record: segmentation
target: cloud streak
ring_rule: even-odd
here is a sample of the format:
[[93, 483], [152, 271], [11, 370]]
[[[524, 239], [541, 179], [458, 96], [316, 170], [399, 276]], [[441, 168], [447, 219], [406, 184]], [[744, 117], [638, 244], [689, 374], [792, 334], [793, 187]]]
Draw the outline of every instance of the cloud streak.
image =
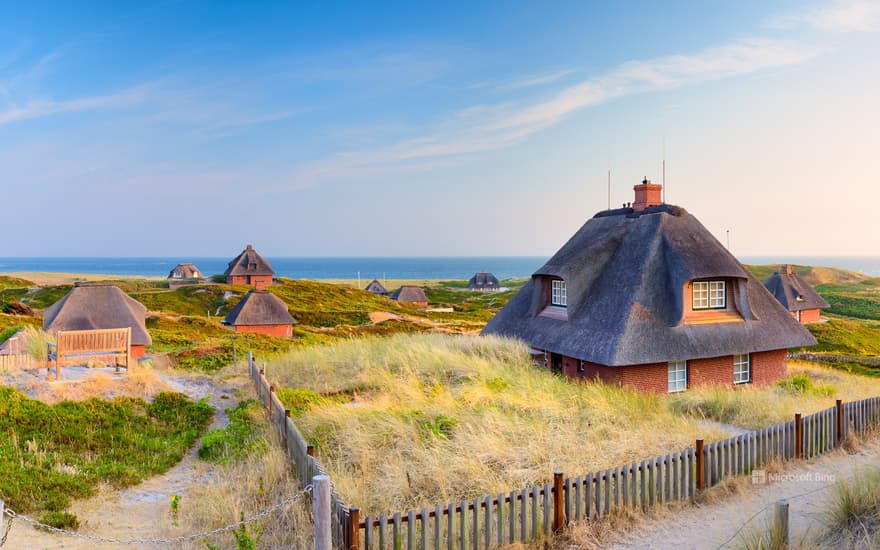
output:
[[435, 126], [432, 132], [383, 147], [366, 150], [341, 152], [317, 162], [294, 174], [291, 183], [274, 187], [273, 192], [312, 186], [330, 179], [376, 173], [378, 168], [423, 162], [432, 162], [510, 146], [542, 130], [558, 123], [575, 112], [626, 96], [675, 89], [685, 86], [801, 64], [815, 57], [819, 51], [796, 42], [764, 39], [748, 39], [694, 53], [626, 62], [605, 73], [562, 88], [555, 93], [530, 103], [508, 103], [475, 106], [459, 111]]
[[875, 0], [835, 0], [828, 5], [808, 10], [798, 13], [788, 14], [772, 18], [768, 22], [768, 27], [789, 30], [806, 26], [820, 31], [837, 33], [870, 32], [880, 31], [880, 3]]

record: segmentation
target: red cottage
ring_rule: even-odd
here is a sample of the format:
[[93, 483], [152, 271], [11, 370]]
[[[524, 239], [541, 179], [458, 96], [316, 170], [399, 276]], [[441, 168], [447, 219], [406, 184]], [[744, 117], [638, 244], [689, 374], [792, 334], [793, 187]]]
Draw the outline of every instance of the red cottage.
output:
[[287, 306], [281, 299], [265, 290], [255, 290], [251, 291], [231, 310], [222, 323], [233, 327], [236, 332], [251, 333], [257, 333], [282, 338], [289, 338], [293, 336], [292, 326], [297, 322], [290, 314]]
[[798, 274], [794, 273], [791, 265], [783, 265], [780, 270], [765, 281], [765, 286], [790, 313], [793, 317], [803, 324], [813, 323], [821, 321], [819, 309], [829, 307], [828, 303], [806, 282]]
[[227, 284], [242, 285], [252, 285], [255, 289], [259, 290], [273, 284], [273, 278], [274, 272], [269, 263], [253, 249], [252, 245], [248, 244], [245, 250], [240, 253], [236, 258], [229, 262], [228, 267], [225, 273]]
[[591, 219], [540, 269], [514, 298], [487, 325], [482, 333], [515, 337], [525, 341], [543, 366], [575, 379], [595, 378], [651, 392], [676, 392], [700, 385], [768, 384], [785, 377], [787, 348], [814, 345], [816, 341], [779, 303], [692, 215], [682, 208], [661, 203], [661, 186], [646, 180], [635, 187], [635, 202], [629, 207], [600, 212]]

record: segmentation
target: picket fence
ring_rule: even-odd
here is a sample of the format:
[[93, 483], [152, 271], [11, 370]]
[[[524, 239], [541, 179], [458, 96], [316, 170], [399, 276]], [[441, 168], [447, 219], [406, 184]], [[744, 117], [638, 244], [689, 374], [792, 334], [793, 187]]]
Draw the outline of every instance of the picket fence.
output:
[[[358, 508], [346, 506], [334, 489], [332, 493], [334, 548], [342, 550], [442, 550], [489, 549], [512, 543], [533, 541], [566, 528], [570, 523], [597, 519], [623, 508], [642, 509], [669, 502], [691, 500], [700, 492], [735, 476], [748, 475], [772, 461], [814, 457], [838, 447], [851, 432], [861, 434], [880, 421], [880, 401], [879, 397], [847, 403], [837, 400], [834, 407], [806, 416], [797, 413], [793, 420], [756, 431], [709, 443], [697, 439], [694, 447], [645, 460], [572, 477], [555, 472], [553, 482], [417, 510], [360, 518]], [[325, 472], [313, 455], [313, 451], [296, 427], [253, 357], [249, 353], [249, 371], [260, 399], [278, 429], [299, 479], [305, 485], [313, 475]]]
[[41, 362], [35, 359], [31, 355], [25, 354], [10, 354], [8, 355], [0, 355], [0, 371], [7, 372], [13, 370], [38, 368], [45, 365]]

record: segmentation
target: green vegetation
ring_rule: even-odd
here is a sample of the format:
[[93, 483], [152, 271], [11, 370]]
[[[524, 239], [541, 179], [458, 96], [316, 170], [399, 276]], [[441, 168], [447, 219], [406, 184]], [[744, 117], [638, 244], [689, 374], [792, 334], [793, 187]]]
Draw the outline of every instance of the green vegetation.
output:
[[695, 420], [670, 410], [664, 397], [598, 383], [574, 384], [533, 366], [523, 344], [499, 338], [435, 334], [400, 334], [384, 338], [358, 339], [298, 349], [270, 363], [267, 371], [284, 405], [297, 411], [297, 425], [312, 445], [343, 497], [366, 513], [453, 501], [550, 480], [555, 469], [574, 475], [685, 447], [696, 437], [721, 438], [728, 433], [718, 428], [702, 426]]
[[880, 469], [872, 467], [857, 472], [851, 479], [838, 481], [835, 485], [832, 499], [825, 512], [824, 518], [826, 529], [820, 541], [826, 548], [877, 548], [880, 543]]
[[825, 384], [816, 385], [807, 374], [796, 374], [790, 378], [777, 382], [777, 386], [791, 394], [798, 396], [809, 394], [821, 397], [831, 397], [835, 395], [836, 389], [832, 386]]
[[444, 319], [462, 319], [486, 323], [525, 285], [526, 280], [501, 280], [501, 285], [509, 290], [498, 292], [476, 292], [467, 290], [466, 282], [452, 281], [442, 282], [434, 286], [427, 287], [426, 294], [432, 307], [452, 307], [457, 315], [438, 313], [430, 314], [429, 318]]
[[90, 495], [98, 482], [104, 481], [116, 487], [125, 487], [162, 472], [178, 462], [206, 428], [213, 414], [213, 408], [202, 402], [191, 402], [183, 394], [161, 393], [149, 404], [140, 399], [122, 398], [106, 401], [95, 398], [79, 402], [66, 401], [53, 405], [44, 404], [8, 387], [0, 388], [0, 494], [10, 507], [22, 513], [35, 510], [62, 511], [74, 499]]
[[6, 276], [0, 276], [0, 290], [10, 289], [14, 289], [27, 288], [35, 286], [32, 282], [24, 279]]
[[818, 345], [802, 349], [807, 352], [838, 354], [871, 357], [880, 357], [880, 322], [860, 320], [856, 319], [830, 318], [828, 322], [811, 324], [806, 326], [817, 340]]
[[43, 524], [60, 529], [69, 530], [75, 530], [79, 528], [80, 523], [76, 515], [68, 512], [56, 511], [52, 511], [44, 513], [40, 516], [39, 521]]
[[264, 415], [259, 403], [253, 400], [244, 400], [232, 409], [227, 409], [230, 423], [224, 428], [209, 431], [202, 439], [202, 445], [198, 452], [199, 457], [206, 461], [223, 464], [227, 464], [240, 459], [250, 452], [256, 450], [264, 450], [266, 445], [265, 432], [266, 425], [260, 421]]

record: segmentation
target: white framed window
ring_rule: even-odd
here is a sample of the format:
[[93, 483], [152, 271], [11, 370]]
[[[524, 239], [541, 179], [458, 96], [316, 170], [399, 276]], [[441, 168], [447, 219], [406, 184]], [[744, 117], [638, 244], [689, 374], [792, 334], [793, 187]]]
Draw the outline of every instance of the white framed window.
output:
[[565, 281], [561, 280], [551, 280], [551, 305], [563, 307], [567, 307], [567, 290]]
[[670, 361], [668, 364], [668, 390], [670, 393], [683, 391], [687, 389], [687, 362], [683, 360], [681, 361]]
[[733, 362], [734, 384], [743, 384], [751, 382], [750, 356], [749, 354], [733, 355]]
[[696, 281], [692, 283], [692, 307], [694, 310], [705, 309], [722, 309], [726, 308], [726, 285], [725, 281]]

